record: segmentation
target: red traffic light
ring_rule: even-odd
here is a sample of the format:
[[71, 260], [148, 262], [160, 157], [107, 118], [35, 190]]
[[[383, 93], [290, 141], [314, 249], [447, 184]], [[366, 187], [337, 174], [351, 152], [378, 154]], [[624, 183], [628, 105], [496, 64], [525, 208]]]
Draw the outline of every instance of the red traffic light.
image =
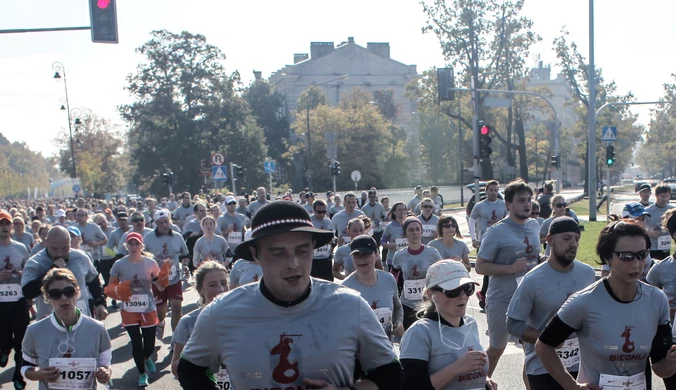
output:
[[97, 6], [101, 9], [105, 9], [109, 6], [110, 2], [110, 0], [97, 0]]
[[488, 135], [490, 131], [490, 130], [489, 126], [485, 125], [483, 125], [480, 131], [480, 134], [483, 135]]

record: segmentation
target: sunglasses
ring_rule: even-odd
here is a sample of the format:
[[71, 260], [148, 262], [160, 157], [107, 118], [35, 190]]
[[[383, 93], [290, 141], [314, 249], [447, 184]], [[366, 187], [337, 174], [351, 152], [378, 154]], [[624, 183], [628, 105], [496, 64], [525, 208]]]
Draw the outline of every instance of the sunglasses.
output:
[[317, 214], [326, 214], [327, 211], [325, 210], [315, 210], [314, 213]]
[[532, 215], [538, 215], [540, 211], [538, 210], [534, 210], [529, 214]]
[[76, 214], [77, 217], [86, 217], [89, 215], [87, 214]]
[[143, 218], [139, 219], [137, 218], [135, 218], [131, 220], [133, 223], [142, 222], [145, 220]]
[[73, 298], [76, 294], [76, 290], [73, 286], [69, 286], [62, 289], [52, 289], [48, 290], [48, 295], [50, 299], [55, 300], [59, 300], [64, 296], [68, 299]]
[[649, 254], [649, 250], [643, 250], [638, 252], [624, 251], [614, 251], [613, 253], [618, 256], [619, 259], [627, 262], [632, 261], [636, 258], [638, 260], [645, 260]]
[[227, 203], [227, 205], [235, 205], [238, 203], [236, 202], [229, 202], [231, 203]]
[[441, 225], [445, 228], [456, 228], [458, 227], [454, 224], [450, 223], [446, 224]]
[[457, 298], [463, 292], [469, 297], [473, 295], [475, 290], [475, 285], [471, 283], [465, 284], [455, 289], [451, 290], [444, 290], [440, 288], [433, 288], [433, 290], [442, 292], [448, 298]]
[[553, 206], [558, 207], [566, 207], [567, 205], [567, 203], [557, 203]]
[[422, 208], [434, 208], [434, 206], [428, 205], [424, 205], [426, 206], [422, 206]]

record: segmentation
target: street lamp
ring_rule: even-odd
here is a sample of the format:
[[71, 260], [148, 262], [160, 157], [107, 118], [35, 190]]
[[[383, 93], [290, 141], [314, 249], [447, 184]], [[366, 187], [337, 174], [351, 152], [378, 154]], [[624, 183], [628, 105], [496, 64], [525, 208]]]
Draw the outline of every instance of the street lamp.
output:
[[[308, 168], [311, 163], [312, 159], [311, 144], [311, 140], [310, 113], [309, 98], [311, 93], [315, 88], [332, 82], [349, 78], [348, 74], [317, 84], [313, 83], [307, 91], [306, 96], [306, 121], [307, 129], [308, 151]], [[312, 177], [311, 172], [307, 172], [308, 176], [308, 186], [312, 189]]]
[[[55, 72], [53, 77], [56, 81], [60, 81], [63, 78], [65, 94], [65, 97], [62, 102], [60, 109], [63, 111], [65, 110], [67, 114], [69, 134], [70, 144], [71, 149], [72, 167], [72, 177], [73, 179], [77, 177], [75, 157], [73, 136], [71, 114], [68, 97], [67, 83], [65, 66], [60, 62], [57, 61], [53, 63], [52, 68]], [[79, 122], [79, 118], [76, 118], [76, 121]]]

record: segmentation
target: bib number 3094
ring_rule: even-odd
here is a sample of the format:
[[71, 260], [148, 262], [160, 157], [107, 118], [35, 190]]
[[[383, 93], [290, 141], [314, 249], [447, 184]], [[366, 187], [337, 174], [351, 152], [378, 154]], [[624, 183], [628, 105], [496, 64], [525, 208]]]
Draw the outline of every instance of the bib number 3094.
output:
[[50, 382], [47, 386], [51, 389], [60, 389], [64, 390], [81, 389], [93, 389], [94, 385], [96, 366], [96, 359], [92, 358], [53, 358], [49, 360], [49, 365], [60, 370], [60, 374], [55, 382]]

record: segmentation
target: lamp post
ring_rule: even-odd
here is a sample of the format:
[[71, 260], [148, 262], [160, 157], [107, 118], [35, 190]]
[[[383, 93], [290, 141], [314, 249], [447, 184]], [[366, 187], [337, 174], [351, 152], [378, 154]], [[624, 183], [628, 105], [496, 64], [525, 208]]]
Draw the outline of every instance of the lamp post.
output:
[[[69, 135], [70, 145], [71, 149], [72, 169], [72, 177], [73, 179], [77, 177], [76, 164], [75, 159], [74, 146], [72, 126], [71, 113], [68, 96], [66, 73], [65, 66], [60, 62], [57, 61], [53, 63], [52, 68], [55, 72], [53, 78], [57, 81], [63, 79], [64, 84], [65, 96], [64, 101], [61, 106], [61, 110], [64, 111], [65, 110], [67, 114]], [[79, 118], [76, 118], [76, 125], [79, 124]]]
[[307, 129], [308, 151], [308, 172], [308, 184], [309, 188], [312, 188], [312, 176], [311, 172], [309, 168], [312, 160], [311, 139], [310, 114], [310, 94], [315, 88], [332, 82], [349, 78], [349, 75], [345, 75], [317, 84], [315, 83], [310, 86], [307, 91], [306, 98], [306, 121]]

